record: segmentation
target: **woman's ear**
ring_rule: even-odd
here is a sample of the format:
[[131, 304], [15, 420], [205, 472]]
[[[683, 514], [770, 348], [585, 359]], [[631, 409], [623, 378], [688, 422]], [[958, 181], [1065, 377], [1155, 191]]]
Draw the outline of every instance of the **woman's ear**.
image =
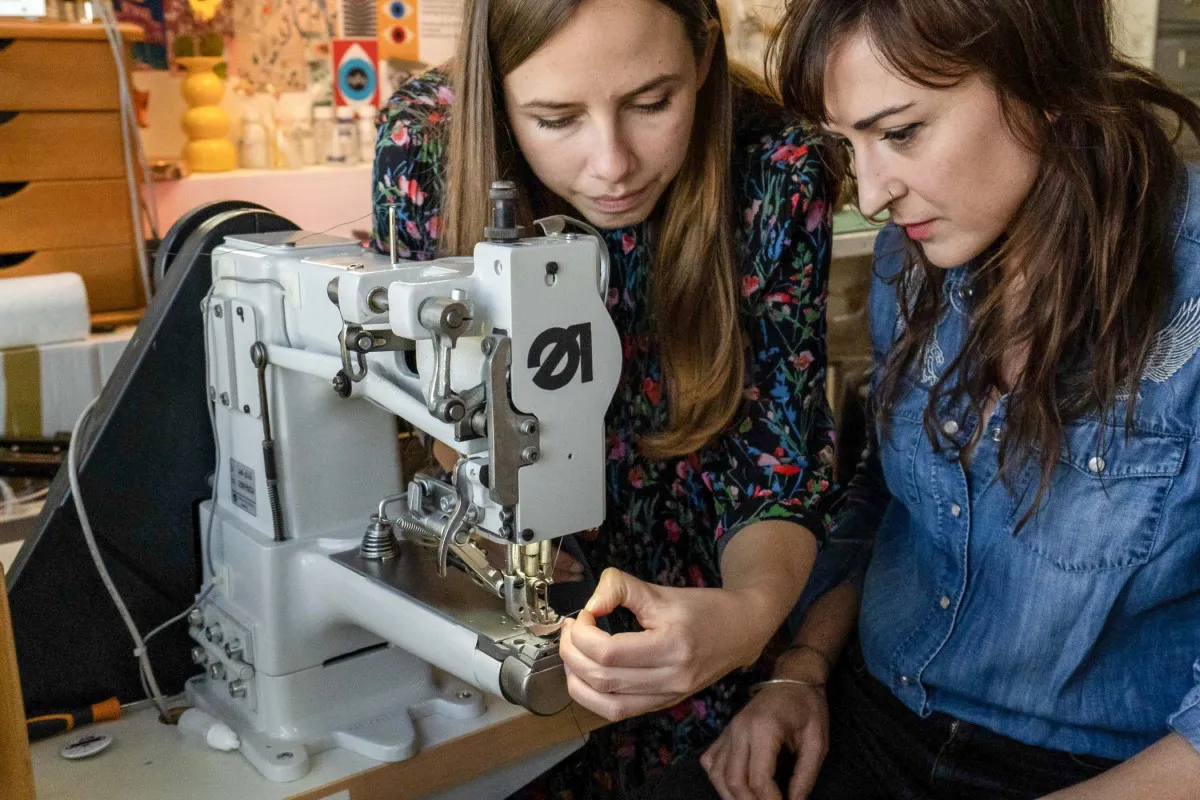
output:
[[712, 60], [718, 38], [721, 34], [720, 23], [716, 20], [712, 20], [708, 23], [707, 40], [702, 55], [698, 62], [698, 78], [697, 87], [702, 87], [706, 81], [712, 64]]

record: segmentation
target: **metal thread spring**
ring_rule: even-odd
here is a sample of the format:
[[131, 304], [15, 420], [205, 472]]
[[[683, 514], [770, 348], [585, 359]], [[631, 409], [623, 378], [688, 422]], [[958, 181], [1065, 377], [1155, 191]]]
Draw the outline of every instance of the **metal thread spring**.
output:
[[399, 545], [393, 533], [392, 525], [386, 520], [381, 521], [377, 516], [372, 515], [371, 520], [360, 546], [359, 553], [364, 559], [373, 560], [385, 560], [397, 557], [399, 553]]
[[391, 523], [399, 533], [414, 541], [422, 542], [422, 540], [440, 540], [441, 534], [440, 528], [422, 522], [402, 514], [396, 517]]
[[274, 542], [281, 542], [285, 541], [285, 536], [283, 527], [281, 505], [279, 494], [278, 487], [274, 482], [268, 482], [267, 491], [268, 500], [271, 511], [274, 533]]

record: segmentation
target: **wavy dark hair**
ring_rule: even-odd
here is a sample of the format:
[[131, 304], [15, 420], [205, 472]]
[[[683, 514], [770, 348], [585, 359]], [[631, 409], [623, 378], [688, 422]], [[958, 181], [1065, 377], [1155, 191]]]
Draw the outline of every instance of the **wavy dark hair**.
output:
[[[1138, 382], [1170, 301], [1172, 285], [1171, 223], [1184, 166], [1173, 145], [1185, 127], [1200, 136], [1200, 109], [1150, 71], [1121, 57], [1114, 49], [1104, 0], [792, 0], [772, 47], [773, 79], [787, 107], [810, 119], [828, 121], [824, 92], [826, 65], [836, 45], [860, 31], [895, 73], [924, 87], [947, 87], [977, 75], [997, 92], [1005, 121], [1019, 141], [1040, 155], [1040, 172], [1004, 238], [981, 257], [970, 278], [975, 299], [965, 346], [934, 387], [924, 417], [926, 433], [937, 450], [945, 445], [934, 414], [941, 400], [962, 401], [979, 417], [994, 390], [1008, 392], [1007, 430], [999, 451], [1002, 474], [1011, 489], [1023, 463], [1041, 466], [1036, 495], [1021, 524], [1037, 509], [1061, 454], [1064, 425], [1091, 413], [1111, 421], [1126, 395], [1125, 430], [1132, 430]], [[895, 282], [905, 330], [889, 354], [875, 400], [884, 428], [913, 368], [922, 358], [947, 300], [943, 287], [945, 272], [929, 263], [919, 247], [906, 240], [905, 266]], [[1006, 354], [1029, 350], [1024, 367], [1009, 385], [1002, 372]]]

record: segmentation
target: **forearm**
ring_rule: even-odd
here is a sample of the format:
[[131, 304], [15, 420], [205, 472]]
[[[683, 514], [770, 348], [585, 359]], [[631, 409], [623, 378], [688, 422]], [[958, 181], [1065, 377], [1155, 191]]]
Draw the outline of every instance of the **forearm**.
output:
[[1171, 734], [1125, 762], [1092, 779], [1047, 796], [1046, 800], [1195, 800], [1200, 794], [1200, 754], [1187, 740], [1176, 734]]
[[774, 677], [826, 682], [856, 624], [859, 608], [859, 594], [851, 583], [842, 583], [824, 594], [810, 605], [802, 625], [793, 640], [793, 648], [783, 654], [775, 664]]
[[746, 664], [756, 660], [763, 646], [778, 629], [798, 598], [812, 570], [817, 554], [817, 539], [808, 529], [794, 523], [776, 520], [752, 523], [738, 532], [725, 548], [721, 561], [723, 589], [739, 595], [745, 609], [744, 622], [751, 634], [747, 639], [753, 646], [745, 653]]

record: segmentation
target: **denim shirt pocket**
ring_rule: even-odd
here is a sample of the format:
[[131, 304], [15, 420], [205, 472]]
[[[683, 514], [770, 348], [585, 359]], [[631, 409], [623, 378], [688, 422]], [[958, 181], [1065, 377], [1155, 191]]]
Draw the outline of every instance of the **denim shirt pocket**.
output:
[[893, 497], [914, 511], [921, 503], [921, 494], [918, 490], [917, 473], [917, 457], [926, 439], [923, 418], [924, 410], [929, 398], [928, 391], [910, 385], [892, 410], [890, 435], [885, 434], [881, 426], [877, 426], [880, 459], [886, 484]]
[[1062, 452], [1038, 510], [1018, 532], [1015, 528], [1032, 503], [1040, 476], [1038, 464], [1026, 465], [1019, 482], [1006, 528], [1017, 543], [1065, 572], [1085, 572], [1132, 567], [1147, 563], [1153, 553], [1168, 496], [1182, 467], [1187, 448], [1187, 438], [1135, 430], [1127, 436], [1123, 428], [1114, 429], [1094, 421], [1085, 421], [1068, 426]]

